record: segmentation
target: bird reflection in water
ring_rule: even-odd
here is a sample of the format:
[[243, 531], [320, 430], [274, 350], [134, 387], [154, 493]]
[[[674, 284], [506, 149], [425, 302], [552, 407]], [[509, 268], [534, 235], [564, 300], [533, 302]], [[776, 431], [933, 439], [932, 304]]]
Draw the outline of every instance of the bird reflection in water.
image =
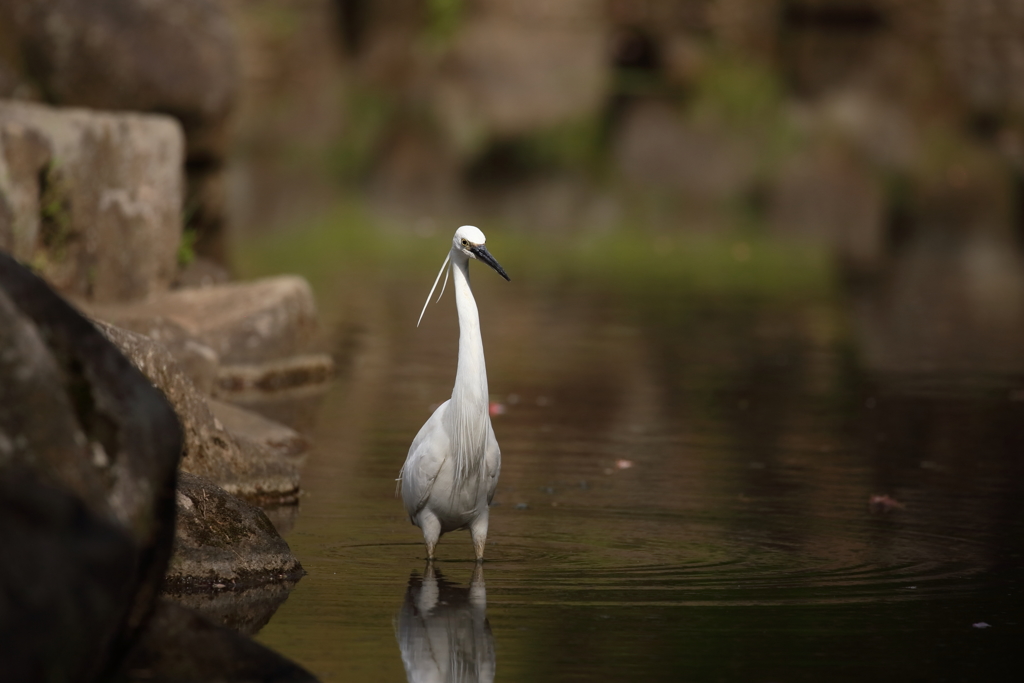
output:
[[410, 577], [403, 604], [397, 618], [396, 634], [408, 681], [412, 683], [430, 682], [489, 683], [495, 679], [495, 653], [492, 633], [486, 617], [486, 593], [482, 567], [477, 564], [468, 588], [451, 583], [429, 562], [422, 578], [414, 571]]

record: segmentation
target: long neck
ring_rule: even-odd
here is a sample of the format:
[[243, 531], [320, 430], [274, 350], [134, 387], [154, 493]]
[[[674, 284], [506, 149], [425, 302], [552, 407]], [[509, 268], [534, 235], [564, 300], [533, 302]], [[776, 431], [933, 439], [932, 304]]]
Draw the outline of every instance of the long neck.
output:
[[487, 412], [488, 389], [484, 354], [477, 306], [470, 285], [468, 269], [468, 259], [460, 254], [453, 254], [453, 279], [460, 329], [458, 365], [452, 398], [454, 402], [462, 404], [463, 410], [476, 409], [486, 416]]
[[489, 422], [487, 379], [477, 306], [470, 287], [468, 271], [468, 258], [460, 252], [452, 251], [452, 275], [455, 292], [460, 328], [458, 367], [448, 414], [453, 453], [455, 457], [455, 476], [458, 481], [467, 481], [479, 473], [484, 454], [487, 429]]

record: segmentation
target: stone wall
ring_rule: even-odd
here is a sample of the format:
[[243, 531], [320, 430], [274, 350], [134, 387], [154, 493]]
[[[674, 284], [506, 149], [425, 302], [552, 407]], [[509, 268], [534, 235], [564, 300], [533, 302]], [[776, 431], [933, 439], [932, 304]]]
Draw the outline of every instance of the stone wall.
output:
[[0, 248], [37, 267], [61, 292], [100, 302], [136, 300], [167, 288], [177, 274], [182, 215], [184, 137], [176, 120], [165, 116], [59, 109], [28, 103], [0, 101]]
[[0, 73], [8, 74], [6, 92], [0, 91], [0, 97], [18, 96], [39, 99], [56, 105], [166, 114], [175, 117], [184, 129], [189, 224], [201, 236], [196, 248], [224, 261], [225, 203], [223, 169], [230, 142], [230, 122], [239, 94], [239, 71], [234, 29], [218, 0], [0, 0]]

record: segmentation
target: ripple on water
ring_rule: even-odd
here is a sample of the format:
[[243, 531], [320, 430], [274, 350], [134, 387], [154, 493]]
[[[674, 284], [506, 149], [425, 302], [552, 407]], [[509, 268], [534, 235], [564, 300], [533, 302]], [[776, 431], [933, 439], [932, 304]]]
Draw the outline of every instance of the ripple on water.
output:
[[[742, 515], [672, 510], [559, 507], [513, 510], [511, 506], [496, 508], [485, 568], [491, 598], [510, 604], [728, 605], [815, 604], [918, 600], [932, 597], [963, 595], [974, 589], [970, 578], [986, 568], [982, 542], [965, 529], [942, 533], [907, 516], [898, 522], [866, 515], [844, 514], [835, 520], [809, 519], [796, 514], [770, 516], [770, 525], [760, 524], [763, 513]], [[391, 584], [395, 570], [423, 560], [417, 530], [403, 528], [396, 517], [346, 526], [346, 535], [362, 537], [358, 542], [321, 544], [310, 568], [322, 562], [324, 571], [358, 572], [363, 582]], [[466, 531], [445, 535], [439, 548], [439, 566], [451, 568], [474, 565]], [[379, 536], [381, 527], [395, 531], [391, 538]]]
[[966, 594], [973, 588], [969, 578], [985, 568], [971, 540], [904, 529], [879, 543], [871, 523], [843, 523], [821, 531], [801, 533], [798, 542], [780, 542], [771, 535], [735, 529], [726, 524], [690, 524], [661, 514], [659, 521], [663, 528], [675, 527], [670, 534], [659, 535], [649, 528], [643, 537], [616, 535], [637, 529], [635, 514], [616, 524], [606, 515], [602, 526], [608, 535], [574, 536], [571, 531], [499, 535], [490, 551], [487, 565], [489, 586], [497, 599], [526, 603], [651, 605], [660, 604], [724, 605], [815, 604], [916, 600], [928, 597]]

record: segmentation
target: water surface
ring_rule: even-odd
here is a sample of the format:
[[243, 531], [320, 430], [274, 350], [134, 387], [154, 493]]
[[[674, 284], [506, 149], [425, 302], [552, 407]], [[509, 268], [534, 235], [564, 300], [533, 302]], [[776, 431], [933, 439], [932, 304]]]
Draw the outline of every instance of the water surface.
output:
[[[1012, 360], [987, 363], [984, 349], [973, 356], [920, 342], [922, 328], [889, 306], [889, 294], [771, 297], [634, 289], [570, 278], [531, 282], [503, 261], [514, 280], [507, 284], [480, 268], [473, 270], [504, 466], [492, 513], [486, 564], [477, 573], [467, 532], [442, 537], [434, 570], [426, 569], [420, 531], [410, 525], [395, 494], [395, 479], [415, 431], [452, 389], [457, 339], [454, 305], [449, 295], [414, 326], [432, 272], [414, 281], [341, 278], [322, 295], [341, 375], [320, 408], [314, 450], [304, 471], [300, 515], [286, 538], [309, 572], [258, 637], [327, 681], [397, 681], [434, 675], [445, 680], [551, 681], [690, 680], [1010, 680], [1021, 664], [1024, 545], [1024, 375]], [[1001, 350], [1020, 343], [1005, 324], [985, 342]], [[969, 350], [978, 330], [966, 325], [946, 332]], [[921, 366], [886, 362], [901, 353], [923, 360]]]

